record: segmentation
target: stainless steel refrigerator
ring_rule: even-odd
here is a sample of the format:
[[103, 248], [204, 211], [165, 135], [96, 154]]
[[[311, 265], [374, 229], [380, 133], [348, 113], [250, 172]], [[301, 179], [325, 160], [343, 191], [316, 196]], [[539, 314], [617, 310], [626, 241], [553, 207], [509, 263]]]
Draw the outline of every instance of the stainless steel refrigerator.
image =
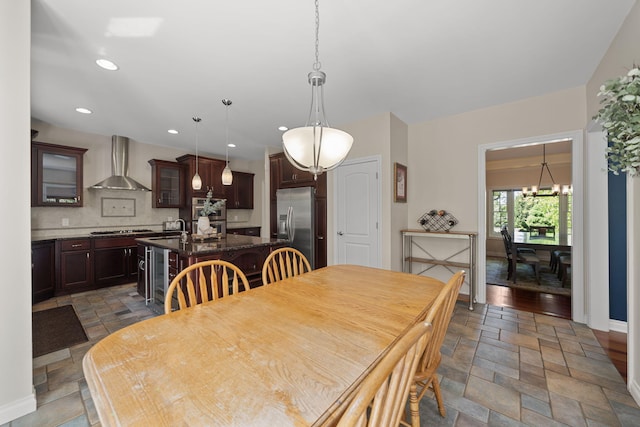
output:
[[290, 246], [302, 252], [311, 264], [313, 270], [315, 267], [315, 244], [314, 196], [314, 187], [299, 187], [301, 188], [284, 189], [280, 189], [276, 191], [277, 203], [278, 238], [290, 240]]

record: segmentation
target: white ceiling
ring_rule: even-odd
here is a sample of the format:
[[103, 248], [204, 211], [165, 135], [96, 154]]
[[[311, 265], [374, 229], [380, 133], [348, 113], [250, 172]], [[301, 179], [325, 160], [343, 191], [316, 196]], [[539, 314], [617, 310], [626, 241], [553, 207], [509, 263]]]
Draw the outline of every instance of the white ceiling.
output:
[[[121, 134], [140, 142], [175, 147], [188, 153], [195, 150], [194, 114], [203, 118], [199, 129], [201, 152], [224, 156], [225, 108], [220, 99], [229, 98], [234, 102], [229, 111], [229, 140], [238, 146], [230, 151], [231, 158], [260, 159], [264, 154], [264, 146], [281, 146], [280, 125], [295, 127], [306, 124], [311, 92], [306, 78], [314, 62], [314, 2], [310, 0], [192, 0], [170, 1], [146, 0], [32, 0], [32, 116], [53, 125], [103, 135]], [[320, 0], [320, 60], [327, 75], [324, 107], [332, 127], [390, 111], [409, 124], [587, 84], [635, 0], [394, 0]], [[94, 61], [103, 56], [121, 66], [115, 73], [100, 69]], [[93, 115], [83, 115], [74, 111], [78, 105], [92, 109]], [[148, 23], [156, 24], [152, 34], [132, 34], [146, 29]], [[179, 136], [166, 133], [169, 128], [179, 129]]]

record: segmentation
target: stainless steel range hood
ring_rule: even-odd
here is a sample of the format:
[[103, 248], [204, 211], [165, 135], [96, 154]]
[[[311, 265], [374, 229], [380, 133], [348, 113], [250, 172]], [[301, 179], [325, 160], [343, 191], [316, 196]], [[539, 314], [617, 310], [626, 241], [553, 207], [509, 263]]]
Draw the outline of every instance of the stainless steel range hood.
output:
[[112, 139], [112, 174], [113, 175], [89, 188], [98, 189], [141, 191], [150, 191], [149, 189], [128, 176], [128, 158], [129, 138], [113, 134]]

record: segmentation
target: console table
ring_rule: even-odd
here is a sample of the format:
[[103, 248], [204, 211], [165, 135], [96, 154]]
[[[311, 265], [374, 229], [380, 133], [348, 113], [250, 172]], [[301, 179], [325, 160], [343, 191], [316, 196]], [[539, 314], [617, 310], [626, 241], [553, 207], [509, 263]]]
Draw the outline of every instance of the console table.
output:
[[[421, 274], [436, 266], [443, 266], [453, 273], [455, 272], [450, 267], [465, 269], [467, 273], [469, 288], [469, 310], [474, 310], [473, 304], [476, 302], [475, 294], [476, 286], [476, 276], [475, 272], [476, 260], [476, 242], [477, 232], [469, 232], [453, 231], [443, 232], [405, 229], [401, 230], [402, 238], [402, 250], [403, 272], [413, 273], [413, 263], [431, 265], [416, 274]], [[429, 244], [438, 244], [437, 239], [463, 239], [467, 241], [467, 245], [463, 248], [452, 253], [445, 257], [437, 257], [431, 254], [427, 248]], [[457, 260], [466, 251], [468, 256], [466, 261]], [[419, 241], [423, 239], [428, 239], [424, 241]]]

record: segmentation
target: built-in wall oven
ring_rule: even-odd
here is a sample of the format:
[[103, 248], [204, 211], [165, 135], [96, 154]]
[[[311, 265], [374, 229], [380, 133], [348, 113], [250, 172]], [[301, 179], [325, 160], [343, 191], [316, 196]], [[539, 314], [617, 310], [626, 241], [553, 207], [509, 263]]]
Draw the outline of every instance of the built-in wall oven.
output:
[[[226, 237], [226, 227], [227, 223], [226, 208], [226, 199], [211, 199], [211, 203], [221, 202], [216, 210], [209, 216], [210, 226], [215, 229], [217, 237], [223, 238]], [[206, 198], [192, 198], [192, 233], [197, 235], [197, 223], [200, 216], [200, 212], [203, 208]]]

